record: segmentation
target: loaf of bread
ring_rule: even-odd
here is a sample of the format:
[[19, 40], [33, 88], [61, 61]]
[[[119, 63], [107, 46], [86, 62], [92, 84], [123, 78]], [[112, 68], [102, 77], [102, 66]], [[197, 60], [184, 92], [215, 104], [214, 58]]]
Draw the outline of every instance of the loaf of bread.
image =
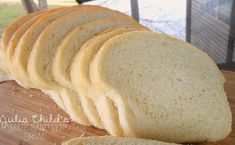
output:
[[[60, 85], [56, 82], [52, 72], [52, 65], [53, 59], [58, 49], [60, 44], [65, 36], [75, 28], [79, 27], [79, 26], [97, 19], [106, 18], [130, 18], [124, 14], [108, 9], [103, 8], [94, 6], [90, 6], [85, 9], [81, 9], [78, 14], [77, 12], [68, 15], [55, 21], [46, 27], [44, 31], [40, 35], [37, 40], [31, 52], [28, 62], [28, 70], [30, 78], [36, 87], [43, 89], [56, 90], [60, 88]], [[98, 116], [97, 111], [89, 112], [96, 109], [85, 109], [84, 110], [90, 122], [95, 126], [99, 128], [104, 128]], [[67, 59], [63, 64], [70, 62], [72, 57], [65, 55]], [[68, 55], [76, 52], [69, 51]], [[94, 107], [94, 105], [90, 104], [90, 108]], [[70, 68], [64, 67], [66, 71]], [[81, 100], [82, 104], [86, 102]], [[40, 59], [42, 58], [48, 58], [46, 59]], [[69, 48], [74, 48], [73, 46]], [[135, 22], [134, 20], [131, 21]], [[64, 78], [59, 78], [62, 79]], [[83, 99], [85, 98], [80, 98]]]
[[151, 32], [129, 32], [111, 38], [103, 45], [95, 56], [90, 66], [90, 75], [93, 85], [105, 95], [114, 101], [118, 109], [119, 119], [126, 136], [156, 139], [164, 141], [181, 143], [187, 142], [217, 141], [226, 137], [231, 131], [231, 111], [223, 87], [223, 80], [221, 73], [215, 64], [207, 54], [187, 43], [168, 36]]
[[154, 140], [150, 140], [135, 138], [119, 137], [105, 136], [101, 136], [99, 137], [82, 137], [74, 138], [68, 141], [63, 143], [62, 145], [178, 145], [180, 144], [171, 143], [167, 143]]
[[34, 13], [20, 18], [11, 24], [4, 30], [1, 41], [0, 60], [0, 81], [14, 79], [20, 85], [26, 88], [36, 88], [41, 90], [45, 93], [70, 116], [72, 120], [82, 125], [95, 127], [107, 130], [110, 135], [119, 137], [108, 136], [100, 137], [76, 138], [63, 144], [145, 144], [168, 145], [172, 143], [164, 143], [159, 141], [182, 143], [190, 143], [208, 141], [217, 141], [226, 137], [231, 131], [232, 116], [225, 92], [223, 87], [225, 79], [211, 58], [205, 53], [185, 42], [162, 34], [152, 32], [125, 14], [109, 9], [97, 6], [79, 5], [77, 6], [56, 8]]

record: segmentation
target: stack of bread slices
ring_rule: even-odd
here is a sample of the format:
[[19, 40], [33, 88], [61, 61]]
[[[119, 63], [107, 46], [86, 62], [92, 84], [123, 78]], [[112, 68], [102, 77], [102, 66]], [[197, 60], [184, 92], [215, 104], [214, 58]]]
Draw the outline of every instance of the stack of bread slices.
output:
[[[69, 114], [72, 120], [86, 126], [92, 125], [98, 128], [107, 130], [112, 136], [145, 138], [177, 143], [211, 141], [216, 141], [224, 138], [231, 132], [231, 113], [223, 85], [225, 81], [223, 76], [215, 64], [207, 54], [187, 43], [165, 35], [152, 32], [128, 16], [120, 12], [97, 6], [83, 5], [56, 8], [33, 13], [22, 17], [11, 24], [4, 30], [1, 40], [1, 66], [0, 77], [1, 81], [13, 79], [20, 85], [26, 88], [38, 88], [51, 97], [62, 109]], [[100, 145], [112, 141], [117, 143], [135, 144], [135, 139], [108, 137], [94, 138], [89, 140], [101, 140]], [[149, 144], [162, 144], [158, 142], [149, 141]], [[145, 140], [139, 140], [142, 145]]]

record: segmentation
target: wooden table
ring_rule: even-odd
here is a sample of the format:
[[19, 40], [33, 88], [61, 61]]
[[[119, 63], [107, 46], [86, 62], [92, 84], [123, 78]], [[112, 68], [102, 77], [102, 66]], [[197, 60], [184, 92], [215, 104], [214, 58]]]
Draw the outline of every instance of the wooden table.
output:
[[[53, 101], [39, 90], [31, 89], [32, 90], [25, 89], [19, 86], [13, 81], [9, 81], [0, 84], [0, 114], [1, 120], [17, 117], [18, 122], [21, 121], [21, 123], [12, 122], [7, 124], [1, 123], [0, 126], [0, 145], [54, 145], [59, 144], [63, 141], [76, 137], [83, 135], [86, 136], [104, 135], [108, 134], [103, 130], [100, 130], [93, 127], [85, 127], [73, 122], [67, 122], [69, 119], [69, 117], [64, 111], [57, 107]], [[226, 78], [225, 88], [230, 104], [234, 117], [235, 115], [235, 73], [231, 72], [223, 71]], [[203, 143], [200, 145], [235, 145], [235, 121], [233, 121], [233, 130], [229, 137], [222, 141], [214, 143]], [[58, 122], [52, 123], [37, 123], [41, 115], [41, 119], [50, 118], [50, 114], [54, 120], [59, 114], [61, 118]], [[33, 123], [33, 117], [36, 118]], [[29, 123], [23, 123], [27, 121]]]

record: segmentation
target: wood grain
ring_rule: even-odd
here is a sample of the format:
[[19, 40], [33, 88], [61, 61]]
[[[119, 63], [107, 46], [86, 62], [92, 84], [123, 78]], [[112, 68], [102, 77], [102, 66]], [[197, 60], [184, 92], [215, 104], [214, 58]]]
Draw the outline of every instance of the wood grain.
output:
[[[97, 129], [93, 127], [86, 127], [70, 121], [61, 123], [64, 118], [70, 120], [68, 115], [64, 111], [57, 107], [53, 101], [47, 96], [38, 90], [32, 89], [25, 89], [19, 86], [13, 81], [9, 81], [0, 84], [0, 115], [1, 119], [0, 130], [0, 145], [55, 145], [59, 144], [63, 141], [76, 137], [83, 135], [86, 136], [95, 136], [108, 135], [104, 130]], [[235, 117], [235, 73], [233, 72], [223, 71], [226, 79], [225, 88], [232, 111]], [[201, 145], [235, 145], [235, 122], [233, 119], [233, 130], [231, 134], [224, 140], [219, 142], [213, 143], [201, 143]], [[60, 115], [62, 119], [58, 121], [60, 122], [50, 123], [41, 122], [39, 123], [33, 122], [33, 114], [38, 116], [42, 115], [44, 119], [49, 119], [51, 114], [53, 119]], [[4, 123], [3, 124], [4, 117], [8, 119], [12, 117], [14, 122], [14, 117], [18, 117], [18, 120], [25, 118], [27, 119], [27, 123], [8, 123], [6, 127]]]

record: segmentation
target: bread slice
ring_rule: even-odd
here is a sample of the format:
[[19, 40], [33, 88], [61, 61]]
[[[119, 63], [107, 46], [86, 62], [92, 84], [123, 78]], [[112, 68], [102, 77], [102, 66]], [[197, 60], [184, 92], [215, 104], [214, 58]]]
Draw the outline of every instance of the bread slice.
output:
[[10, 66], [6, 69], [8, 69], [13, 77], [14, 77], [14, 72], [11, 71], [11, 67], [13, 67], [13, 65], [11, 65], [11, 59], [14, 53], [16, 47], [20, 39], [27, 30], [34, 24], [39, 20], [45, 15], [52, 13], [57, 12], [64, 9], [63, 7], [58, 7], [60, 8], [56, 8], [45, 11], [42, 13], [41, 13], [30, 20], [29, 20], [25, 23], [19, 28], [17, 30], [14, 34], [9, 42], [9, 44], [5, 52], [6, 58], [6, 62], [5, 62], [7, 66]]
[[64, 16], [74, 12], [78, 12], [82, 9], [87, 9], [87, 7], [85, 6], [76, 6], [78, 5], [70, 7], [69, 7], [61, 11], [45, 15], [38, 21], [27, 30], [20, 40], [14, 53], [13, 60], [14, 72], [18, 72], [15, 75], [16, 79], [17, 79], [24, 82], [25, 86], [31, 86], [32, 84], [28, 74], [27, 68], [28, 60], [30, 53], [37, 39], [42, 32], [49, 24], [58, 19], [59, 19]]
[[[44, 89], [57, 91], [61, 90], [59, 84], [55, 82], [52, 72], [52, 61], [58, 46], [65, 36], [71, 31], [78, 26], [86, 23], [91, 21], [103, 18], [111, 18], [115, 17], [120, 18], [129, 18], [129, 17], [119, 12], [104, 8], [95, 6], [87, 6], [86, 5], [87, 9], [80, 9], [79, 13], [75, 12], [68, 15], [55, 21], [48, 26], [46, 28], [40, 35], [36, 42], [34, 47], [30, 54], [28, 66], [28, 70], [31, 81], [33, 82], [35, 86], [41, 89]], [[103, 128], [99, 122], [100, 121], [94, 121], [98, 123], [93, 125], [99, 128]], [[89, 119], [92, 124], [94, 122]], [[80, 102], [85, 102], [84, 100]]]
[[74, 138], [70, 140], [63, 143], [61, 144], [64, 145], [178, 145], [180, 144], [170, 143], [162, 142], [155, 140], [151, 140], [136, 138], [120, 137], [104, 136], [101, 136], [97, 137], [82, 137]]
[[41, 34], [37, 40], [33, 49], [31, 52], [29, 59], [28, 70], [30, 78], [35, 84], [38, 88], [51, 89], [56, 89], [59, 85], [56, 83], [52, 74], [52, 61], [53, 59], [58, 46], [65, 36], [71, 31], [75, 28], [90, 21], [99, 19], [104, 18], [111, 18], [115, 17], [122, 18], [129, 17], [125, 15], [116, 11], [96, 6], [90, 6], [86, 5], [89, 10], [80, 9], [79, 13], [75, 12], [68, 15], [55, 21], [49, 25], [47, 27]]
[[44, 12], [45, 11], [39, 11], [41, 12], [37, 12], [26, 15], [21, 17], [7, 26], [4, 30], [2, 34], [1, 43], [0, 56], [1, 54], [1, 69], [5, 71], [7, 71], [6, 68], [4, 59], [5, 57], [5, 53], [6, 49], [8, 46], [10, 40], [17, 30], [19, 28], [26, 22], [36, 16]]
[[156, 139], [164, 141], [175, 142], [179, 143], [188, 142], [217, 141], [226, 137], [231, 131], [231, 113], [230, 109], [223, 86], [223, 80], [220, 72], [216, 65], [207, 54], [187, 43], [168, 36], [151, 32], [129, 32], [112, 38], [104, 44], [94, 58], [90, 66], [90, 76], [93, 84], [104, 94], [114, 101], [118, 109], [120, 123], [127, 137], [128, 136]]
[[[53, 69], [52, 69], [55, 80], [61, 85], [65, 87], [70, 88], [74, 91], [74, 87], [72, 85], [70, 77], [70, 66], [76, 53], [77, 53], [84, 42], [93, 37], [99, 33], [111, 27], [118, 26], [120, 25], [132, 27], [137, 25], [140, 27], [144, 27], [137, 24], [132, 20], [124, 18], [104, 18], [106, 19], [101, 19], [89, 22], [85, 24], [78, 27], [71, 32], [63, 39], [62, 43], [58, 46], [53, 63]], [[84, 96], [80, 96], [81, 102], [84, 109], [83, 109], [90, 122], [96, 127], [101, 128], [103, 128], [103, 125], [100, 119], [94, 104], [92, 101], [88, 100]]]
[[[57, 92], [50, 90], [41, 90], [45, 93], [51, 97], [55, 102], [58, 106], [59, 106], [69, 114], [73, 120], [83, 125], [89, 125], [89, 123], [84, 115], [83, 111], [81, 111], [80, 103], [78, 99], [76, 98], [77, 97], [73, 98], [74, 97], [72, 93], [68, 93], [69, 91], [61, 88], [61, 92]], [[17, 30], [15, 35], [13, 35], [13, 37], [14, 41], [9, 45], [10, 49], [8, 53], [8, 57], [10, 57], [14, 53], [13, 44], [16, 45], [18, 44], [18, 40], [20, 36], [24, 34], [24, 30], [26, 33], [31, 39], [34, 36], [29, 34], [27, 29], [33, 30], [32, 29], [31, 25], [34, 23], [38, 24], [42, 22], [41, 19], [42, 21], [45, 17], [47, 18], [59, 13], [66, 8], [57, 8], [55, 9], [49, 10], [35, 17], [34, 19], [30, 20]], [[34, 87], [29, 82], [24, 79], [20, 79], [16, 78], [16, 81], [22, 86], [30, 88]], [[67, 9], [70, 9], [65, 11], [68, 12], [63, 14], [65, 14], [79, 9], [75, 6]], [[26, 40], [21, 40], [29, 45], [33, 44]], [[6, 76], [3, 74], [0, 79], [5, 80]], [[14, 71], [13, 75], [18, 74], [18, 71]], [[25, 54], [24, 55], [19, 57], [24, 58], [26, 58]], [[70, 103], [69, 107], [64, 105], [67, 104]], [[10, 66], [11, 64], [11, 67], [16, 66], [9, 63]], [[34, 26], [33, 29], [40, 30], [40, 28], [36, 29]], [[63, 99], [67, 99], [65, 103]], [[26, 50], [25, 46], [23, 46]]]
[[[127, 27], [122, 27], [118, 26], [120, 27], [116, 27], [105, 30], [105, 33], [99, 35], [85, 42], [82, 46], [80, 50], [76, 55], [72, 64], [70, 73], [71, 75], [71, 79], [75, 88], [79, 94], [95, 104], [95, 109], [97, 110], [105, 129], [112, 135], [117, 136], [122, 136], [124, 135], [118, 119], [117, 108], [116, 110], [115, 106], [111, 100], [104, 96], [100, 97], [103, 94], [99, 94], [92, 85], [89, 76], [89, 64], [91, 60], [96, 53], [105, 41], [114, 36], [122, 33], [139, 29], [140, 30], [144, 28], [139, 26], [135, 27], [133, 26], [129, 28]], [[93, 109], [93, 108], [84, 107], [84, 108]], [[69, 37], [72, 38], [78, 38], [76, 37]]]

